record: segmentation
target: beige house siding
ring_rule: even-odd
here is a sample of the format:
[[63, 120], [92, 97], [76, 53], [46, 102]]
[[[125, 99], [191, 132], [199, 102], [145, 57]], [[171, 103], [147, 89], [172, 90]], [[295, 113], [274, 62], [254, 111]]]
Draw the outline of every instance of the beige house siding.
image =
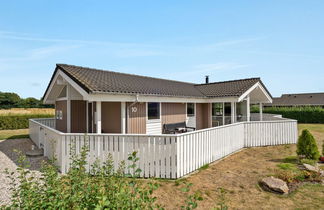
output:
[[55, 106], [55, 111], [62, 111], [62, 119], [56, 119], [56, 129], [62, 132], [67, 132], [67, 101], [65, 100], [61, 100], [63, 101], [56, 101]]
[[161, 108], [162, 126], [165, 124], [173, 123], [184, 122], [186, 121], [186, 104], [184, 103], [161, 103]]
[[78, 100], [71, 100], [71, 132], [74, 133], [86, 133], [86, 101]]
[[131, 102], [127, 102], [126, 105], [128, 114], [127, 125], [127, 133], [140, 134], [146, 134], [146, 103], [140, 103], [140, 102], [135, 104], [131, 107], [129, 106], [133, 103]]
[[121, 133], [121, 103], [119, 102], [102, 102], [102, 116], [102, 132], [105, 133]]

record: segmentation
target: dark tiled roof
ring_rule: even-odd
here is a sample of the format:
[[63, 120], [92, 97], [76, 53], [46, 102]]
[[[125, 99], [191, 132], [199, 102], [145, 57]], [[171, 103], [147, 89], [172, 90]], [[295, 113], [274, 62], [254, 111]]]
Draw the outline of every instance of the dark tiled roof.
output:
[[244, 93], [256, 83], [261, 81], [260, 78], [251, 78], [249, 79], [235, 80], [222, 82], [218, 82], [205, 84], [195, 85], [197, 89], [199, 89], [202, 93], [208, 97], [214, 97], [235, 96], [240, 96]]
[[198, 97], [205, 97], [198, 89], [196, 89], [192, 83], [189, 83], [174, 81], [142, 76], [121, 73], [110, 71], [105, 71], [96, 69], [80, 67], [71, 65], [61, 64], [56, 65], [65, 73], [73, 79], [88, 92], [99, 92], [122, 93], [131, 93], [153, 95], [175, 96]]
[[324, 93], [303, 93], [301, 94], [284, 94], [279, 98], [273, 98], [273, 102], [272, 104], [268, 104], [266, 105], [279, 106], [285, 106], [308, 105], [324, 105]]
[[[240, 96], [251, 87], [259, 81], [264, 87], [260, 78], [254, 78], [204, 84], [196, 84], [148, 77], [102, 70], [71, 65], [63, 64], [57, 64], [56, 72], [59, 68], [60, 69], [85, 90], [89, 93], [130, 93], [137, 94], [154, 95], [186, 97], [219, 97]], [[48, 91], [48, 87], [45, 93]]]

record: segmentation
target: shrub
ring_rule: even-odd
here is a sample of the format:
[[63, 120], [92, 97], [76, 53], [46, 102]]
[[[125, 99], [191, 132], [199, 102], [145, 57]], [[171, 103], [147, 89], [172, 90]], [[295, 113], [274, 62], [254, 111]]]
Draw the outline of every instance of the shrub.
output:
[[[91, 173], [86, 171], [86, 164], [87, 151], [84, 146], [79, 156], [73, 155], [70, 171], [65, 175], [60, 175], [57, 171], [55, 167], [48, 163], [44, 164], [42, 169], [43, 177], [38, 179], [33, 176], [29, 170], [25, 169], [26, 164], [26, 160], [24, 156], [20, 156], [20, 166], [17, 172], [7, 174], [12, 181], [11, 188], [13, 191], [11, 205], [2, 208], [15, 209], [151, 209], [160, 207], [154, 203], [156, 198], [152, 195], [153, 191], [158, 188], [158, 184], [151, 182], [141, 182], [135, 178], [140, 174], [140, 169], [136, 169], [136, 163], [138, 159], [135, 152], [131, 154], [128, 159], [131, 163], [128, 169], [133, 172], [130, 174], [124, 173], [125, 169], [125, 163], [121, 163], [117, 171], [114, 170], [114, 164], [110, 155], [105, 162], [100, 164], [97, 160], [91, 167]], [[15, 185], [15, 173], [19, 180], [19, 186]]]
[[[262, 111], [265, 113], [275, 114], [279, 114], [281, 115], [285, 118], [296, 119], [300, 123], [324, 123], [324, 109], [320, 107], [267, 107]], [[251, 108], [251, 112], [259, 112], [258, 107], [256, 107], [252, 109]]]
[[30, 115], [26, 114], [24, 115], [0, 115], [0, 130], [20, 129], [23, 129], [28, 128], [29, 124], [28, 120], [32, 118], [48, 118], [53, 117], [53, 115], [47, 114], [32, 114]]
[[322, 142], [322, 154], [324, 157], [324, 139]]
[[304, 129], [298, 139], [297, 146], [297, 152], [296, 150], [297, 155], [304, 157], [304, 158], [316, 160], [318, 159], [320, 155], [318, 149], [315, 139], [311, 133], [306, 129]]

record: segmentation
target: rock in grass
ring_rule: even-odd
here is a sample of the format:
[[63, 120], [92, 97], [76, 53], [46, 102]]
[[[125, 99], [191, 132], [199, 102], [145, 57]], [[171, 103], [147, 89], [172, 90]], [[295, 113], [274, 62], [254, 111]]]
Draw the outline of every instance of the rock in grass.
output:
[[272, 176], [271, 177], [267, 177], [262, 179], [260, 182], [261, 187], [265, 190], [271, 192], [282, 194], [287, 194], [289, 191], [289, 189], [285, 181], [281, 180]]
[[319, 171], [318, 167], [314, 166], [304, 163], [303, 165], [306, 170], [312, 172], [318, 173]]

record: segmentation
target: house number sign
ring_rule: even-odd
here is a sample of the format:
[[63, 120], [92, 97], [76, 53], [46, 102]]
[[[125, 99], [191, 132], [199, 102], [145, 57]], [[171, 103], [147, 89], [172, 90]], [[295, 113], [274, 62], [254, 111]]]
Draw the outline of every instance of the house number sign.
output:
[[137, 112], [137, 107], [132, 107], [131, 110], [132, 108], [132, 112]]

